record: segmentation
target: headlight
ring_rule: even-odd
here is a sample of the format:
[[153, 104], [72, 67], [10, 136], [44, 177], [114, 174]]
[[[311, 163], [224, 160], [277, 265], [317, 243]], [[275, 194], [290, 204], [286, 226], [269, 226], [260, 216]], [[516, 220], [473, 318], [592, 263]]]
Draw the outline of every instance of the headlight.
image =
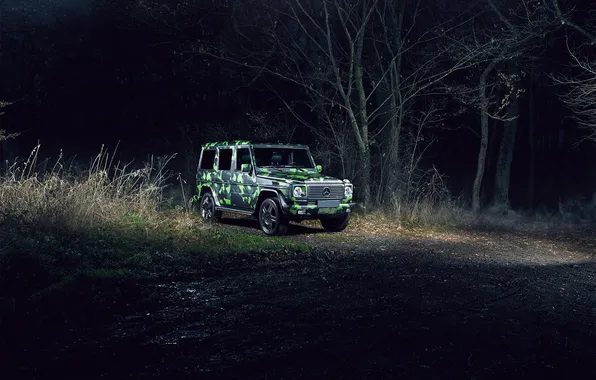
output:
[[344, 193], [346, 197], [349, 197], [353, 195], [353, 187], [350, 185], [346, 186], [345, 187], [345, 191]]
[[298, 186], [300, 187], [294, 187], [293, 190], [293, 196], [296, 198], [300, 198], [305, 196], [306, 195], [305, 190], [303, 187]]

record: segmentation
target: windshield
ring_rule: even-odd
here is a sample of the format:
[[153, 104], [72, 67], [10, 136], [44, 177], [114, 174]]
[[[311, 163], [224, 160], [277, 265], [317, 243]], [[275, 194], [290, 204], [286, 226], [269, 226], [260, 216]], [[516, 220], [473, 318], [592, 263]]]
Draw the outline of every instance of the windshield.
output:
[[307, 149], [275, 147], [273, 148], [254, 148], [254, 154], [257, 167], [273, 167], [306, 168], [314, 168], [314, 163], [311, 158], [309, 151]]

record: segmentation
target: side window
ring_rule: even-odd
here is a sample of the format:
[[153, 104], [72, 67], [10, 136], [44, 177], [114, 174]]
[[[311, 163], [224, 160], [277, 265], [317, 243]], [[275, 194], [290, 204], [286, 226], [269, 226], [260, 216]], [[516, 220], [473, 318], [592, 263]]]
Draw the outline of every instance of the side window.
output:
[[247, 148], [239, 148], [238, 150], [237, 148], [236, 165], [236, 170], [239, 171], [241, 170], [241, 165], [244, 164], [251, 164], [250, 150]]
[[233, 151], [231, 148], [223, 148], [225, 149], [220, 148], [219, 150], [218, 169], [219, 170], [231, 170], [232, 159], [232, 155]]
[[202, 155], [202, 159], [200, 165], [200, 169], [206, 170], [210, 170], [214, 168], [215, 152], [215, 150], [204, 150]]

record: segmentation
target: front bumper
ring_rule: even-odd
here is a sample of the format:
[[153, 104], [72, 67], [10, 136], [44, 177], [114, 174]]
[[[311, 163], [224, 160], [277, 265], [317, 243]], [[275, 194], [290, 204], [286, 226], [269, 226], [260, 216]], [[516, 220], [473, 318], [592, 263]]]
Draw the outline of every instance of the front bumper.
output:
[[342, 215], [351, 213], [355, 203], [341, 201], [337, 207], [322, 207], [315, 204], [299, 204], [294, 202], [290, 203], [284, 199], [280, 199], [280, 204], [284, 215], [293, 218], [303, 219], [310, 218], [316, 218], [322, 216]]

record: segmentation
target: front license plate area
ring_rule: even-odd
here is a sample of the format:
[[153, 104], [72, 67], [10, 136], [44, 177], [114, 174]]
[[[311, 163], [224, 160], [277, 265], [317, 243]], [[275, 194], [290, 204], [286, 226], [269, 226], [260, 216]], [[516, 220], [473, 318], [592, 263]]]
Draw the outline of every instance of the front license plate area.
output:
[[340, 201], [338, 200], [319, 200], [317, 204], [319, 208], [334, 208], [339, 206], [340, 205]]

